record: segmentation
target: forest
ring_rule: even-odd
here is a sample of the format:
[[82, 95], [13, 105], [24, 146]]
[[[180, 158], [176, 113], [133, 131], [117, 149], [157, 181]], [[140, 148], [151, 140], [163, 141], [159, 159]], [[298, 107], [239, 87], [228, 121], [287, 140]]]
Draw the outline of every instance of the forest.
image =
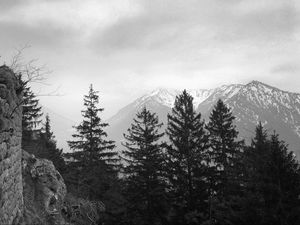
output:
[[232, 110], [220, 99], [214, 107], [207, 122], [193, 108], [193, 98], [185, 91], [177, 96], [171, 112], [168, 116], [167, 130], [162, 130], [162, 124], [155, 112], [151, 112], [145, 107], [139, 110], [125, 134], [121, 149], [117, 149], [115, 141], [110, 139], [105, 130], [108, 125], [101, 117], [102, 108], [98, 93], [91, 85], [83, 100], [82, 121], [74, 127], [76, 131], [68, 142], [71, 152], [66, 153], [57, 147], [54, 134], [51, 129], [51, 119], [47, 114], [43, 122], [42, 110], [37, 96], [32, 90], [28, 82], [24, 82], [22, 133], [22, 148], [38, 157], [51, 160], [64, 179], [68, 192], [66, 202], [81, 202], [82, 208], [76, 213], [67, 208], [64, 213], [67, 222], [78, 225], [93, 224], [118, 225], [275, 225], [300, 225], [300, 165], [292, 151], [276, 132], [268, 132], [258, 120], [250, 146], [239, 138]]

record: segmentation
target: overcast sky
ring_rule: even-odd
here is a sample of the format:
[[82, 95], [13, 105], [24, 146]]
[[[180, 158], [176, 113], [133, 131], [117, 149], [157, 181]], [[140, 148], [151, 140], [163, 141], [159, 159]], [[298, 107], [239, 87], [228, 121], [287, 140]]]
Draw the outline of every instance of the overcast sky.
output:
[[82, 107], [82, 96], [87, 93], [89, 84], [93, 83], [95, 88], [100, 91], [100, 98], [105, 110], [104, 117], [109, 117], [122, 107], [149, 90], [159, 87], [174, 88], [213, 88], [223, 84], [238, 83], [246, 83], [252, 80], [258, 80], [288, 91], [300, 92], [300, 0], [84, 0], [0, 0], [0, 60], [8, 64], [15, 49], [27, 45], [32, 46], [23, 53], [26, 59], [39, 58], [38, 63], [45, 64], [52, 72], [48, 77], [47, 86], [35, 85], [35, 90], [44, 93], [50, 92], [58, 87], [61, 97], [42, 97], [41, 102], [51, 109], [74, 120], [79, 120]]

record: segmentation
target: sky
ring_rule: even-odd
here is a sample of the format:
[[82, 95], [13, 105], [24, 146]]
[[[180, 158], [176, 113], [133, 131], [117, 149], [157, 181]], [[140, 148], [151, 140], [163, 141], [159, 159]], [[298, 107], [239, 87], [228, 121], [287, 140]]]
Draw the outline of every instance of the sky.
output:
[[[240, 83], [245, 84], [253, 80], [258, 80], [285, 90], [300, 93], [300, 0], [84, 0], [0, 0], [0, 62], [9, 65], [14, 54], [25, 46], [30, 46], [24, 49], [22, 54], [24, 62], [36, 59], [36, 65], [45, 66], [47, 71], [51, 71], [43, 83], [32, 83], [33, 88], [40, 96], [41, 104], [74, 121], [80, 121], [80, 112], [83, 108], [83, 95], [87, 93], [91, 82], [99, 92], [101, 105], [105, 108], [103, 118], [110, 118], [121, 108], [145, 93], [156, 88], [174, 88], [179, 89], [214, 88], [224, 84]], [[54, 91], [57, 95], [46, 96]]]

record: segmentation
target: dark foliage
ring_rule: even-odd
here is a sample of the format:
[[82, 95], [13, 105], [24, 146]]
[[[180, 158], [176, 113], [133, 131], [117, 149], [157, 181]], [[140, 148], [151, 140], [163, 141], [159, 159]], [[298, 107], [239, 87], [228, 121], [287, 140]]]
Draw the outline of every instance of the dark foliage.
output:
[[269, 138], [261, 123], [256, 127], [256, 135], [252, 142], [252, 144], [245, 153], [245, 171], [246, 179], [244, 195], [242, 201], [244, 210], [242, 215], [243, 215], [244, 224], [254, 224], [279, 225], [284, 224], [295, 225], [300, 223], [300, 215], [299, 217], [300, 203], [299, 199], [300, 193], [300, 166], [292, 152], [288, 151], [287, 146], [283, 141], [279, 140], [279, 136], [275, 133]]
[[124, 134], [126, 141], [123, 145], [127, 148], [123, 152], [125, 159], [124, 178], [125, 182], [124, 195], [127, 201], [127, 211], [125, 221], [129, 224], [143, 225], [162, 224], [166, 213], [166, 188], [167, 186], [165, 177], [164, 166], [165, 158], [163, 150], [164, 144], [160, 142], [160, 138], [165, 134], [159, 132], [161, 126], [155, 113], [152, 113], [144, 107], [136, 116], [134, 122], [128, 130], [128, 134]]
[[240, 172], [241, 166], [240, 162], [243, 142], [238, 140], [238, 132], [234, 124], [235, 117], [232, 114], [231, 109], [226, 106], [222, 100], [218, 100], [217, 104], [212, 111], [207, 126], [209, 132], [210, 152], [209, 150], [210, 172], [209, 176], [210, 186], [210, 200], [209, 198], [210, 206], [210, 223], [217, 224], [230, 224], [233, 217], [237, 216], [235, 211], [240, 189], [240, 180], [242, 176]]
[[23, 92], [22, 107], [23, 111], [22, 122], [22, 149], [26, 150], [26, 151], [31, 153], [36, 154], [36, 152], [33, 152], [34, 146], [36, 146], [36, 140], [38, 139], [41, 129], [39, 126], [42, 120], [41, 118], [43, 114], [41, 110], [42, 109], [40, 105], [39, 106], [39, 101], [34, 93], [31, 89], [27, 82], [25, 82], [21, 80], [23, 88]]
[[104, 129], [108, 124], [102, 122], [101, 118], [97, 115], [104, 110], [98, 107], [99, 99], [98, 92], [93, 89], [91, 84], [88, 95], [84, 95], [84, 104], [85, 108], [82, 112], [83, 120], [80, 125], [75, 126], [76, 132], [73, 136], [74, 140], [68, 142], [73, 152], [65, 154], [67, 161], [67, 168], [64, 177], [69, 191], [76, 196], [86, 199], [93, 200], [102, 200], [105, 204], [110, 205], [113, 209], [113, 200], [105, 202], [106, 196], [112, 193], [116, 187], [112, 186], [117, 183], [117, 179], [118, 157], [116, 152], [114, 151], [115, 147], [114, 142], [106, 139], [107, 135]]
[[[276, 133], [270, 136], [263, 127], [261, 123], [257, 126], [254, 137], [250, 146], [245, 146], [244, 142], [238, 139], [238, 132], [234, 124], [235, 118], [230, 109], [220, 99], [212, 111], [207, 125], [193, 107], [193, 98], [185, 91], [177, 97], [172, 112], [168, 117], [168, 124], [166, 132], [169, 139], [168, 144], [161, 141], [164, 134], [161, 130], [162, 125], [156, 115], [145, 108], [138, 112], [125, 137], [123, 156], [124, 167], [120, 166], [113, 141], [106, 140], [107, 135], [104, 129], [108, 124], [102, 122], [98, 114], [104, 110], [96, 106], [99, 102], [97, 92], [91, 87], [88, 95], [84, 97], [85, 110], [82, 111], [83, 121], [76, 129], [77, 133], [73, 135], [74, 139], [68, 143], [74, 151], [65, 155], [68, 159], [64, 176], [69, 191], [84, 202], [82, 216], [72, 219], [80, 224], [86, 224], [90, 221], [79, 219], [87, 216], [98, 224], [117, 225], [168, 225], [254, 225], [300, 225], [300, 166], [294, 155]], [[42, 149], [37, 151], [53, 161], [57, 168], [61, 168], [61, 150], [57, 149], [51, 129], [48, 115], [45, 126], [39, 133], [39, 138], [35, 141]], [[101, 207], [98, 215], [95, 210], [98, 202], [103, 202], [105, 206], [105, 213]]]
[[172, 207], [174, 216], [171, 220], [172, 220], [174, 224], [199, 224], [207, 218], [208, 212], [207, 198], [208, 194], [208, 184], [207, 180], [208, 166], [207, 162], [208, 158], [208, 135], [204, 128], [204, 122], [201, 118], [201, 114], [196, 113], [193, 107], [193, 98], [185, 90], [183, 93], [176, 97], [175, 104], [171, 115], [168, 115], [168, 124], [167, 133], [170, 140], [170, 144], [167, 149], [167, 171], [170, 184], [170, 190]]
[[60, 173], [64, 173], [65, 171], [65, 162], [63, 158], [63, 150], [58, 148], [57, 147], [56, 143], [55, 138], [51, 129], [50, 120], [49, 115], [46, 115], [46, 121], [43, 127], [38, 140], [37, 151], [38, 157], [45, 158], [53, 162], [53, 163], [56, 168]]

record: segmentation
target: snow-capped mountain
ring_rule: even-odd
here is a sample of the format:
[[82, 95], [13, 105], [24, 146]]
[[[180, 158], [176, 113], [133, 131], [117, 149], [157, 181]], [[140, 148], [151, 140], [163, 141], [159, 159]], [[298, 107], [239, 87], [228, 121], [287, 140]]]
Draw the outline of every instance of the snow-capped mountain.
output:
[[[236, 124], [242, 138], [249, 142], [253, 136], [255, 127], [260, 120], [270, 132], [277, 131], [280, 135], [281, 139], [285, 140], [300, 159], [300, 94], [283, 91], [279, 89], [257, 81], [253, 81], [245, 85], [240, 84], [226, 85], [213, 89], [186, 90], [193, 96], [195, 108], [202, 114], [207, 122], [211, 111], [218, 99], [222, 99], [227, 105], [231, 107], [236, 118]], [[167, 114], [171, 112], [171, 109], [175, 101], [176, 96], [182, 92], [179, 90], [170, 90], [161, 88], [148, 93], [120, 110], [119, 112], [107, 121], [110, 125], [107, 131], [111, 139], [116, 140], [118, 145], [123, 139], [123, 135], [129, 127], [135, 115], [141, 108], [145, 106], [152, 111], [157, 113], [161, 122], [166, 125], [167, 121]]]

